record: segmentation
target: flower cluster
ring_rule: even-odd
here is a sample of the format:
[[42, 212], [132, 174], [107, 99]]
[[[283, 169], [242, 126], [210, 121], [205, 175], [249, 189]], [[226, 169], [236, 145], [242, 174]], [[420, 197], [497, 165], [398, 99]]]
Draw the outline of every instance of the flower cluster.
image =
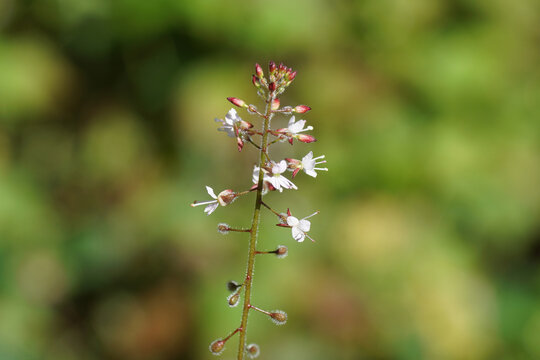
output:
[[[265, 111], [260, 111], [256, 106], [236, 97], [226, 98], [234, 105], [261, 119], [262, 126], [258, 129], [250, 122], [242, 119], [235, 108], [231, 108], [224, 117], [215, 119], [220, 125], [218, 129], [235, 140], [239, 152], [248, 143], [259, 149], [259, 161], [253, 168], [251, 186], [244, 191], [236, 192], [230, 189], [223, 190], [217, 196], [211, 186], [206, 186], [206, 190], [212, 200], [200, 202], [195, 201], [191, 206], [205, 205], [204, 212], [210, 216], [219, 206], [227, 206], [239, 198], [255, 191], [255, 207], [250, 228], [233, 228], [224, 223], [218, 224], [217, 231], [224, 235], [233, 232], [244, 232], [250, 234], [248, 264], [244, 282], [229, 281], [228, 286], [230, 294], [227, 298], [228, 305], [232, 307], [237, 306], [245, 295], [241, 322], [239, 326], [226, 337], [211, 342], [210, 351], [216, 355], [220, 355], [230, 337], [238, 333], [240, 337], [238, 359], [243, 359], [244, 355], [254, 359], [260, 352], [259, 346], [255, 344], [246, 345], [247, 320], [250, 309], [267, 315], [275, 324], [282, 325], [287, 321], [287, 314], [280, 310], [266, 311], [251, 305], [251, 291], [253, 284], [255, 255], [274, 254], [278, 259], [287, 256], [288, 250], [286, 246], [280, 244], [275, 250], [265, 251], [256, 249], [261, 207], [265, 207], [278, 218], [278, 226], [291, 229], [291, 237], [298, 242], [303, 242], [307, 238], [314, 241], [308, 233], [311, 228], [311, 223], [308, 219], [320, 212], [317, 211], [306, 217], [300, 219], [292, 215], [289, 209], [284, 213], [280, 213], [262, 200], [269, 192], [299, 189], [290, 178], [294, 178], [301, 171], [313, 178], [317, 177], [317, 171], [328, 171], [326, 167], [317, 166], [326, 163], [324, 154], [315, 158], [311, 150], [300, 160], [291, 158], [275, 160], [271, 158], [269, 149], [274, 145], [283, 142], [293, 145], [295, 140], [302, 143], [312, 143], [317, 140], [308, 133], [314, 129], [305, 119], [297, 119], [297, 115], [307, 113], [311, 109], [308, 105], [282, 106], [279, 96], [283, 93], [296, 77], [296, 72], [282, 64], [278, 65], [270, 61], [266, 77], [260, 64], [255, 64], [255, 72], [252, 76], [252, 82], [257, 90], [257, 94], [265, 100]], [[271, 122], [275, 116], [286, 116], [287, 126], [275, 129], [271, 129]]]

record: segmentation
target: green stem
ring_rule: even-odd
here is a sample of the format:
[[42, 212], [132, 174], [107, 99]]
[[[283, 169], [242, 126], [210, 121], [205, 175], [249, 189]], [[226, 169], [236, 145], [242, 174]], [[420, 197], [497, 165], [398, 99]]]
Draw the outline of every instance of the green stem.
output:
[[241, 327], [237, 360], [244, 360], [246, 338], [248, 317], [251, 304], [251, 294], [254, 271], [254, 265], [256, 253], [256, 247], [260, 217], [260, 211], [262, 203], [262, 194], [264, 173], [262, 169], [264, 163], [268, 145], [268, 130], [270, 126], [271, 119], [273, 115], [270, 109], [274, 97], [270, 97], [267, 102], [265, 114], [263, 117], [263, 127], [260, 152], [259, 170], [259, 174], [256, 199], [252, 223], [247, 266], [245, 283], [245, 292], [242, 316]]

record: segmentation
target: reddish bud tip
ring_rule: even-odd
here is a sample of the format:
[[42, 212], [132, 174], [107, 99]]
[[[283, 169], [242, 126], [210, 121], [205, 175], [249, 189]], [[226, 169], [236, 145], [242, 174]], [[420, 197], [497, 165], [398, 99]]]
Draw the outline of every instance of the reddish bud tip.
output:
[[287, 321], [287, 314], [284, 312], [280, 310], [276, 310], [269, 315], [274, 323], [277, 325], [282, 325], [286, 323]]
[[287, 210], [287, 214], [288, 216], [292, 216], [292, 215], [289, 208]]
[[293, 146], [293, 138], [292, 137], [288, 139], [288, 140], [291, 146], [292, 144]]
[[280, 100], [277, 98], [273, 100], [271, 106], [271, 110], [275, 110], [279, 109], [280, 104]]
[[262, 78], [264, 76], [262, 68], [257, 62], [255, 65], [255, 69], [257, 77]]
[[243, 140], [239, 137], [237, 137], [237, 147], [239, 152], [241, 152], [243, 148], [244, 144]]
[[260, 353], [260, 349], [258, 345], [256, 344], [250, 344], [246, 346], [246, 352], [247, 356], [251, 359], [254, 359], [258, 357]]
[[300, 168], [297, 168], [293, 171], [292, 178], [294, 178], [300, 170]]
[[275, 62], [271, 61], [269, 63], [269, 71], [270, 73], [274, 73], [276, 70], [276, 66]]
[[295, 70], [294, 72], [290, 73], [289, 77], [289, 81], [295, 80], [294, 79], [297, 73]]
[[242, 100], [234, 97], [228, 97], [227, 100], [231, 102], [233, 104], [239, 107], [247, 107], [246, 102]]
[[298, 140], [302, 142], [307, 143], [315, 142], [316, 140], [313, 136], [305, 134], [300, 134], [298, 135], [297, 136]]
[[295, 112], [301, 114], [305, 113], [312, 109], [308, 106], [304, 105], [298, 105], [292, 110]]
[[260, 81], [258, 77], [254, 75], [252, 75], [252, 81], [253, 85], [257, 87], [258, 89], [260, 86]]
[[275, 82], [273, 82], [269, 84], [269, 87], [268, 87], [271, 92], [274, 92], [276, 90], [276, 86]]
[[224, 349], [225, 345], [225, 341], [218, 339], [211, 343], [209, 347], [210, 352], [215, 355], [220, 355]]

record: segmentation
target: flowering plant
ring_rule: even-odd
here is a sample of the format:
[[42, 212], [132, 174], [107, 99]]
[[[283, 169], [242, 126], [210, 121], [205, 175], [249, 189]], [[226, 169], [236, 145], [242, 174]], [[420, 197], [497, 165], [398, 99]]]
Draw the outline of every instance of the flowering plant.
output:
[[[253, 186], [247, 190], [239, 192], [228, 189], [221, 191], [217, 196], [210, 186], [205, 187], [212, 200], [192, 203], [191, 206], [206, 205], [204, 211], [209, 216], [220, 206], [227, 206], [240, 197], [255, 191], [256, 197], [251, 227], [247, 229], [233, 228], [224, 223], [218, 224], [218, 231], [223, 234], [233, 231], [249, 233], [250, 237], [246, 276], [241, 284], [232, 281], [227, 285], [231, 293], [227, 299], [229, 305], [233, 307], [239, 305], [242, 292], [244, 296], [242, 315], [240, 326], [235, 329], [227, 336], [213, 341], [210, 345], [210, 351], [215, 355], [221, 354], [227, 341], [234, 335], [239, 333], [238, 359], [242, 360], [245, 356], [256, 358], [260, 352], [259, 346], [255, 344], [246, 345], [247, 322], [250, 309], [263, 313], [279, 326], [287, 322], [287, 314], [280, 310], [266, 311], [254, 306], [251, 302], [255, 257], [262, 254], [273, 254], [280, 258], [286, 257], [288, 250], [283, 244], [271, 251], [259, 251], [256, 246], [262, 206], [278, 217], [278, 226], [290, 228], [293, 239], [301, 243], [307, 238], [314, 241], [308, 233], [312, 223], [307, 219], [317, 214], [319, 211], [301, 219], [293, 216], [288, 208], [286, 213], [279, 213], [262, 200], [269, 191], [297, 190], [297, 186], [285, 176], [288, 171], [292, 172], [293, 179], [301, 169], [309, 176], [317, 177], [316, 171], [327, 171], [327, 168], [315, 167], [325, 162], [324, 155], [314, 158], [311, 151], [300, 160], [288, 158], [277, 161], [270, 159], [269, 147], [274, 144], [287, 141], [293, 146], [294, 139], [304, 143], [310, 143], [316, 141], [314, 137], [303, 132], [314, 130], [312, 125], [306, 126], [306, 120], [302, 119], [297, 120], [293, 114], [303, 114], [312, 109], [306, 105], [290, 106], [281, 106], [279, 97], [294, 80], [296, 72], [282, 64], [278, 66], [273, 62], [269, 62], [269, 77], [266, 78], [260, 65], [256, 64], [252, 81], [257, 90], [257, 94], [264, 99], [266, 105], [264, 112], [260, 112], [257, 107], [237, 98], [229, 97], [228, 100], [237, 107], [247, 110], [249, 114], [258, 116], [262, 121], [262, 129], [256, 130], [253, 124], [242, 119], [233, 107], [223, 119], [215, 119], [222, 125], [217, 129], [226, 133], [230, 137], [235, 138], [238, 150], [241, 152], [246, 142], [259, 149], [259, 162], [254, 167], [252, 176]], [[271, 129], [271, 121], [275, 115], [291, 115], [287, 128]], [[259, 145], [253, 140], [256, 136], [260, 137]]]

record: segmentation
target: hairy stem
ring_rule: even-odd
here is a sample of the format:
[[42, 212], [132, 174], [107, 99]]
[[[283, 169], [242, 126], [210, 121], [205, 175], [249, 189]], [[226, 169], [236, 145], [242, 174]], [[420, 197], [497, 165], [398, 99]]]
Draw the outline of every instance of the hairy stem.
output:
[[252, 223], [247, 266], [245, 282], [244, 281], [245, 292], [241, 323], [241, 327], [237, 360], [244, 360], [246, 338], [248, 317], [251, 304], [251, 293], [253, 280], [255, 256], [256, 256], [256, 247], [260, 217], [260, 211], [262, 203], [262, 195], [264, 174], [262, 168], [265, 162], [265, 156], [267, 156], [268, 138], [268, 130], [270, 126], [271, 119], [273, 115], [270, 108], [274, 97], [270, 97], [267, 102], [265, 114], [263, 117], [263, 133], [260, 147], [259, 174], [256, 199]]

